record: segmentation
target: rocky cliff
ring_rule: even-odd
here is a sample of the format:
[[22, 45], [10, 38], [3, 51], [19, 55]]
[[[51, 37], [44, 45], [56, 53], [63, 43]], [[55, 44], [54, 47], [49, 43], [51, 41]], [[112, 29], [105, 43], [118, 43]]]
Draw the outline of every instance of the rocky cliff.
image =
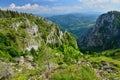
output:
[[[66, 63], [67, 64], [76, 63], [76, 62], [81, 54], [80, 53], [78, 49], [76, 40], [66, 31], [64, 32], [61, 31], [57, 25], [41, 17], [38, 17], [31, 14], [24, 13], [20, 13], [12, 11], [7, 10], [7, 11], [0, 10], [0, 74], [0, 80], [6, 80], [12, 77], [14, 78], [10, 80], [16, 79], [15, 80], [19, 79], [20, 80], [28, 80], [24, 78], [26, 77], [21, 76], [24, 72], [25, 71], [25, 74], [29, 74], [30, 75], [31, 73], [35, 74], [32, 71], [39, 71], [40, 67], [42, 71], [48, 73], [46, 72], [54, 68], [55, 67], [56, 69], [56, 64], [58, 67], [58, 64], [62, 64]], [[40, 77], [37, 77], [38, 80], [40, 79], [41, 80]], [[42, 73], [40, 73], [39, 76], [42, 75]], [[31, 71], [31, 72], [26, 72], [27, 71]], [[47, 75], [44, 73], [43, 74], [43, 75]], [[42, 76], [42, 77], [43, 78], [45, 76]], [[6, 65], [6, 67], [3, 66]], [[30, 77], [27, 78], [30, 79]]]
[[[11, 11], [2, 11], [1, 9], [0, 13], [1, 11], [0, 16], [1, 14], [0, 23], [0, 28], [1, 40], [6, 41], [4, 45], [6, 46], [10, 46], [12, 45], [13, 47], [20, 48], [18, 49], [22, 51], [26, 50], [30, 51], [32, 47], [33, 48], [36, 50], [39, 50], [37, 49], [43, 45], [41, 44], [45, 44], [51, 46], [49, 47], [56, 46], [60, 46], [64, 44], [68, 43], [68, 45], [70, 44], [75, 48], [77, 48], [76, 42], [74, 38], [67, 32], [62, 32], [57, 25], [51, 22], [44, 19], [45, 18], [35, 16], [31, 14], [21, 13], [19, 13]], [[70, 38], [71, 40], [67, 39], [65, 38]], [[5, 38], [4, 40], [2, 39]], [[72, 44], [71, 42], [72, 41]]]
[[78, 44], [81, 49], [94, 50], [103, 50], [110, 49], [119, 48], [120, 46], [120, 12], [114, 11], [113, 11], [103, 14], [100, 16], [99, 17], [96, 22], [95, 27], [94, 27], [91, 29], [85, 34], [80, 37], [78, 41]]

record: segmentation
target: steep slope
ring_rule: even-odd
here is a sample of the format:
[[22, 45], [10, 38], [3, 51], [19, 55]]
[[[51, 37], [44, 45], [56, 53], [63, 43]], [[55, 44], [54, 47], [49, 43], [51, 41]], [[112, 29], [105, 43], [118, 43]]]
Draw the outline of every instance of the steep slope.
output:
[[[78, 49], [76, 41], [68, 32], [62, 32], [56, 25], [56, 24], [50, 22], [41, 17], [37, 17], [31, 14], [21, 13], [16, 12], [12, 11], [6, 11], [0, 10], [0, 34], [0, 79], [5, 80], [10, 78], [11, 77], [16, 80], [24, 80], [31, 79], [29, 78], [33, 76], [28, 77], [28, 76], [29, 75], [34, 74], [35, 74], [36, 78], [34, 79], [38, 79], [41, 74], [42, 77], [42, 72], [46, 72], [44, 70], [48, 71], [57, 67], [62, 64], [69, 64], [76, 63], [76, 61], [80, 59], [81, 54]], [[28, 75], [26, 76], [25, 75], [25, 74], [29, 74]], [[37, 74], [40, 74], [38, 76], [37, 75]], [[26, 77], [27, 77], [27, 79], [25, 78]]]
[[86, 32], [89, 28], [93, 27], [98, 16], [98, 14], [90, 14], [84, 13], [86, 14], [82, 13], [75, 13], [77, 14], [73, 13], [75, 14], [70, 14], [60, 15], [49, 17], [47, 17], [47, 19], [52, 21], [60, 26], [61, 29], [66, 30], [70, 32], [76, 36], [76, 37], [80, 37], [78, 36], [80, 35], [84, 32]]
[[[55, 24], [48, 21], [43, 18], [34, 16], [35, 15], [30, 14], [14, 12], [15, 11], [4, 11], [0, 10], [0, 15], [2, 15], [0, 19], [0, 80], [106, 80], [104, 79], [111, 80], [120, 79], [119, 75], [120, 71], [120, 64], [118, 60], [117, 62], [117, 59], [119, 60], [119, 57], [114, 57], [116, 60], [111, 59], [109, 56], [109, 58], [101, 56], [96, 57], [96, 55], [91, 55], [93, 56], [87, 55], [83, 55], [78, 49], [75, 39], [67, 32], [62, 32]], [[108, 56], [113, 55], [113, 53], [115, 53], [114, 55], [118, 55], [119, 53], [119, 48], [118, 50], [112, 51]], [[105, 51], [107, 52], [102, 52], [105, 53], [109, 53], [109, 51]], [[9, 12], [9, 17], [8, 15]]]
[[91, 29], [85, 34], [80, 37], [78, 41], [78, 44], [81, 49], [94, 50], [92, 51], [96, 50], [94, 51], [100, 50], [104, 50], [111, 49], [120, 48], [120, 12], [114, 11], [112, 11], [105, 14], [102, 14], [97, 20], [95, 25], [96, 26]]
[[[23, 14], [21, 13], [17, 13], [17, 12], [13, 15], [18, 14], [19, 14], [18, 18], [12, 18], [12, 16], [11, 16], [7, 18], [0, 18], [0, 32], [1, 44], [3, 44], [3, 46], [1, 48], [4, 46], [12, 46], [18, 48], [20, 49], [18, 50], [24, 51], [22, 50], [26, 50], [30, 51], [32, 47], [33, 48], [36, 50], [38, 50], [39, 47], [42, 46], [43, 43], [50, 46], [51, 47], [56, 46], [58, 47], [64, 44], [73, 46], [73, 47], [77, 49], [77, 46], [75, 41], [74, 38], [72, 38], [68, 32], [64, 32], [60, 31], [60, 29], [55, 24], [48, 21], [40, 17], [37, 17], [32, 15], [26, 14], [24, 17], [24, 15], [20, 17], [19, 16]], [[6, 17], [5, 15], [4, 17]], [[69, 39], [66, 39], [67, 38]]]
[[114, 11], [113, 11], [103, 14], [98, 18], [94, 27], [88, 30], [88, 32], [87, 32], [81, 36], [80, 37], [78, 40], [78, 44], [80, 49], [86, 56], [86, 60], [91, 63], [96, 72], [102, 76], [102, 79], [100, 80], [119, 80], [120, 78], [120, 12]]

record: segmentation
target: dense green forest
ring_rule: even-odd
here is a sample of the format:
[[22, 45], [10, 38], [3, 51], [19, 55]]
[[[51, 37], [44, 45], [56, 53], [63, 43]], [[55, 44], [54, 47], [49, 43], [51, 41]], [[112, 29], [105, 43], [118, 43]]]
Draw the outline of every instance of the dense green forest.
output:
[[50, 17], [45, 18], [51, 21], [52, 21], [58, 25], [59, 25], [62, 30], [66, 30], [70, 32], [75, 36], [77, 37], [75, 38], [79, 38], [79, 36], [85, 32], [87, 32], [87, 30], [93, 27], [94, 27], [96, 19], [98, 18], [99, 14], [95, 13], [97, 14], [83, 13], [76, 13], [72, 14], [68, 14], [62, 15], [58, 15]]

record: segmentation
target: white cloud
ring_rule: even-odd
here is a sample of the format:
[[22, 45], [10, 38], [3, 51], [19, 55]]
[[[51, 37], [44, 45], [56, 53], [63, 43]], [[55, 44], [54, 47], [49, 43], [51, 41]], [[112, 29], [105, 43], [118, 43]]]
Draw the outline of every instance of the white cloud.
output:
[[120, 4], [120, 0], [111, 0], [111, 2], [116, 4]]
[[10, 6], [10, 8], [15, 8], [16, 6], [13, 2]]
[[29, 4], [29, 3], [22, 6], [16, 6], [13, 2], [9, 7], [9, 9], [38, 9], [40, 6], [36, 4], [33, 5]]
[[92, 3], [90, 4], [97, 3], [120, 3], [120, 0], [77, 0], [80, 2], [85, 3], [83, 4], [88, 3]]
[[82, 8], [87, 9], [85, 10], [89, 10], [89, 9], [93, 11], [93, 10], [96, 11], [104, 11], [115, 10], [119, 10], [120, 8], [120, 7], [118, 7], [120, 3], [120, 0], [77, 0], [82, 4]]
[[41, 6], [37, 4], [34, 4], [32, 5], [29, 3], [22, 6], [17, 6], [13, 3], [11, 4], [10, 5], [8, 9], [13, 10], [15, 10], [25, 12], [30, 12], [35, 13], [40, 12], [44, 13], [49, 11], [49, 7], [47, 6]]
[[[48, 6], [46, 5], [42, 6], [44, 5], [34, 4], [30, 4], [30, 3], [22, 5], [23, 6], [19, 6], [15, 4], [14, 3], [10, 4], [10, 6], [5, 9], [7, 9], [14, 10], [22, 12], [26, 12], [38, 14], [51, 14], [52, 12], [52, 14], [56, 13], [54, 14], [59, 13], [70, 13], [87, 11], [89, 12], [90, 11], [96, 11], [94, 12], [98, 11], [103, 12], [114, 10], [120, 10], [120, 6], [119, 3], [120, 5], [120, 0], [78, 0], [80, 3], [81, 4], [69, 5], [70, 6], [66, 5], [68, 6], [64, 5], [65, 6], [58, 5]], [[58, 1], [56, 0], [49, 0], [50, 1]], [[48, 1], [48, 0], [44, 0], [44, 1]], [[38, 0], [33, 0], [36, 1]]]
[[16, 6], [13, 2], [9, 7], [8, 9], [13, 10], [15, 10], [25, 12], [35, 13], [39, 13], [43, 14], [44, 12], [46, 14], [51, 13], [55, 13], [53, 12], [58, 13], [63, 13], [76, 12], [82, 9], [80, 6], [51, 6], [53, 7], [45, 6], [41, 6], [37, 4], [33, 4], [33, 5], [29, 3], [21, 6]]

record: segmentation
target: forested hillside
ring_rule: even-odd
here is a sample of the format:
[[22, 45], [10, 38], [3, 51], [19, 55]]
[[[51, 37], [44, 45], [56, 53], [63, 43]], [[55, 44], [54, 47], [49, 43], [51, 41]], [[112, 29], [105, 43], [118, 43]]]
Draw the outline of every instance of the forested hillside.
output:
[[58, 25], [59, 25], [62, 30], [66, 30], [70, 32], [78, 38], [81, 34], [87, 31], [87, 30], [95, 25], [95, 22], [97, 18], [97, 17], [100, 15], [96, 13], [96, 14], [82, 13], [75, 13], [77, 14], [73, 13], [75, 14], [70, 14], [60, 15], [49, 17], [47, 17], [47, 19], [52, 21]]

